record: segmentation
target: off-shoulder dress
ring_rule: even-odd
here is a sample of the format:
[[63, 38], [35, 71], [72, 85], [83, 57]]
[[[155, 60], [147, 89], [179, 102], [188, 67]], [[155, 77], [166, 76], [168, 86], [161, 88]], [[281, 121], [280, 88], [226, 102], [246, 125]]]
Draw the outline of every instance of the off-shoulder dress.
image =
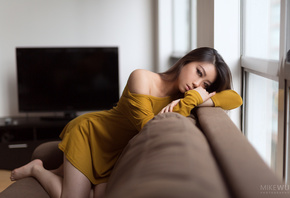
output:
[[[109, 110], [88, 113], [80, 116], [69, 122], [65, 127], [60, 135], [62, 140], [59, 144], [59, 147], [64, 153], [69, 162], [87, 177], [94, 185], [107, 182], [111, 172], [117, 160], [123, 149], [127, 144], [129, 140], [139, 132], [147, 122], [160, 112], [163, 107], [170, 103], [173, 99], [170, 97], [156, 97], [148, 95], [131, 93], [127, 85], [116, 107]], [[232, 90], [228, 90], [218, 93], [212, 97], [215, 106], [219, 106], [226, 110], [236, 108], [242, 104], [242, 99], [237, 93]], [[177, 112], [185, 116], [189, 115], [192, 109], [203, 102], [201, 97], [198, 92], [194, 90], [186, 91], [184, 98], [174, 107], [174, 112]]]

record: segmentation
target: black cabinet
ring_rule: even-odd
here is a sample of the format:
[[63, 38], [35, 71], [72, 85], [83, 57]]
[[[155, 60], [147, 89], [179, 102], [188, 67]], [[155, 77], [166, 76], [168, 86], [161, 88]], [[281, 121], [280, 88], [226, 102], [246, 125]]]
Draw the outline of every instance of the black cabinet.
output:
[[6, 169], [11, 170], [27, 163], [31, 160], [31, 156], [34, 149], [40, 144], [48, 141], [59, 140], [59, 135], [64, 127], [70, 120], [44, 120], [40, 118], [36, 117], [18, 117], [9, 119], [5, 118], [0, 118], [0, 169]]

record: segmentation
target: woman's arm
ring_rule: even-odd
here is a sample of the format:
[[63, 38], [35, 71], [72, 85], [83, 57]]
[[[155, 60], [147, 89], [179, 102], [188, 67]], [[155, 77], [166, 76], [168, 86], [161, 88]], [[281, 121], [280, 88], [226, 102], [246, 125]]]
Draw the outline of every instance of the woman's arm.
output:
[[224, 90], [224, 91], [217, 93], [209, 99], [203, 102], [202, 104], [198, 105], [198, 107], [202, 107], [207, 106], [211, 107], [215, 106], [216, 107], [220, 107], [225, 110], [230, 110], [238, 107], [242, 105], [243, 103], [243, 101], [239, 94], [232, 90]]
[[215, 107], [220, 107], [225, 110], [230, 110], [238, 107], [242, 105], [243, 103], [243, 101], [241, 97], [238, 93], [233, 90], [225, 90], [218, 93], [217, 93], [212, 97], [211, 98], [213, 102]]
[[190, 90], [186, 92], [185, 93], [185, 97], [181, 99], [180, 100], [176, 105], [175, 107], [174, 105], [173, 112], [181, 113], [180, 114], [185, 116], [189, 116], [192, 109], [203, 103], [204, 100], [199, 92], [195, 89], [194, 90]]
[[188, 114], [189, 116], [191, 109], [204, 103], [204, 101], [211, 99], [209, 98], [215, 95], [215, 92], [210, 93], [205, 90], [205, 89], [201, 87], [198, 87], [193, 90], [192, 90], [185, 92], [185, 98], [180, 99], [172, 101], [172, 102], [163, 108], [160, 112], [161, 113], [171, 112], [174, 111], [186, 116]]
[[202, 103], [203, 104], [198, 105], [198, 107], [214, 107], [215, 106], [211, 98], [207, 100]]
[[127, 82], [127, 86], [123, 93], [122, 97], [120, 98], [119, 105], [121, 107], [124, 114], [127, 115], [130, 121], [139, 132], [146, 123], [154, 117], [153, 109], [150, 101], [148, 96], [150, 89], [150, 83], [148, 79], [150, 79], [150, 75], [149, 71], [143, 70], [134, 70], [131, 74]]
[[212, 93], [212, 95], [209, 94], [210, 98], [207, 98], [203, 99], [199, 91], [193, 90], [191, 90], [185, 93], [185, 97], [179, 100], [174, 101], [165, 107], [160, 113], [171, 112], [173, 111], [181, 114], [185, 116], [189, 116], [192, 109], [196, 107], [211, 106], [220, 107], [224, 109], [224, 110], [228, 110], [236, 108], [242, 105], [243, 102], [241, 97], [235, 91], [231, 90], [225, 90], [221, 92], [217, 93]]

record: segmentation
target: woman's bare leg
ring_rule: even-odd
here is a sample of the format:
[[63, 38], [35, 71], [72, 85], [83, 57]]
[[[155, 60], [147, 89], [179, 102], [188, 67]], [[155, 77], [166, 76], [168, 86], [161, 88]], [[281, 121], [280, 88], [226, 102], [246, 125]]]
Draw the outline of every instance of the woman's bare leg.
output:
[[107, 184], [108, 183], [103, 183], [96, 185], [94, 188], [94, 198], [102, 198], [104, 197]]
[[[65, 197], [74, 198], [72, 197], [80, 198], [85, 197], [83, 198], [88, 198], [90, 194], [91, 188], [91, 184], [89, 180], [78, 170], [64, 157], [64, 162], [63, 167], [61, 167], [52, 172], [51, 171], [44, 169], [43, 165], [41, 160], [37, 159], [32, 161], [26, 165], [16, 169], [12, 171], [11, 175], [11, 179], [13, 181], [28, 177], [32, 177], [36, 178], [47, 192], [51, 198], [56, 198]], [[54, 173], [53, 172], [57, 172], [59, 175], [61, 170], [64, 170], [64, 178]]]
[[42, 161], [38, 159], [36, 159], [25, 165], [12, 171], [11, 176], [11, 180], [17, 180], [28, 177], [33, 177], [37, 179], [50, 196], [51, 197], [55, 198], [59, 198], [61, 194], [62, 188], [62, 177], [56, 175], [50, 171], [44, 169]]
[[63, 164], [61, 164], [60, 167], [59, 167], [56, 169], [50, 170], [51, 172], [59, 176], [63, 177], [64, 170], [63, 169]]
[[63, 166], [64, 174], [63, 185], [62, 198], [87, 198], [90, 196], [91, 188], [92, 188], [91, 183], [88, 178], [84, 175], [77, 169], [64, 157], [64, 162]]

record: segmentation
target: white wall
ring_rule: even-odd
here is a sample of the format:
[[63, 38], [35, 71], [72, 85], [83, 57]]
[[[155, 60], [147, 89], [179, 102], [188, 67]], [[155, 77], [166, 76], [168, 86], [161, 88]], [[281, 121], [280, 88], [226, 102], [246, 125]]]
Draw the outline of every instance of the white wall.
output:
[[[240, 56], [240, 11], [240, 0], [215, 0], [214, 3], [214, 48], [218, 50], [218, 51], [223, 57], [231, 69], [233, 81], [233, 89], [241, 95], [241, 79]], [[237, 108], [237, 109], [229, 111], [229, 115], [234, 123], [239, 127], [241, 126], [241, 120], [240, 118], [241, 108]]]
[[153, 1], [145, 0], [64, 0], [60, 1], [56, 0], [0, 0], [0, 106], [0, 117], [18, 115], [15, 51], [15, 47], [20, 46], [119, 46], [120, 91], [122, 91], [125, 85], [127, 79], [131, 71], [137, 68], [142, 68], [150, 70], [154, 70], [154, 44]]
[[[209, 47], [213, 47], [220, 53], [231, 70], [233, 82], [233, 89], [241, 95], [241, 80], [240, 57], [240, 13], [240, 0], [197, 0], [197, 47], [207, 46]], [[237, 108], [228, 112], [229, 116], [236, 125], [239, 129], [241, 125], [241, 108]]]
[[156, 60], [157, 68], [157, 72], [163, 72], [167, 70], [170, 66], [170, 56], [172, 55], [173, 49], [173, 45], [172, 36], [173, 38], [172, 13], [173, 10], [172, 5], [172, 1], [164, 0], [158, 0], [157, 3], [157, 11], [158, 15], [157, 20], [158, 20], [156, 28], [157, 42], [157, 55]]
[[[197, 47], [214, 47], [223, 57], [231, 69], [233, 80], [233, 89], [241, 95], [241, 74], [239, 61], [240, 59], [240, 0], [197, 0], [197, 14], [196, 12], [197, 20]], [[158, 37], [160, 38], [158, 41], [158, 51], [157, 64], [159, 68], [159, 71], [164, 71], [168, 68], [169, 58], [172, 54], [173, 47], [171, 37], [172, 35], [170, 21], [172, 13], [172, 7], [166, 4], [173, 1], [165, 0], [158, 0], [158, 10], [159, 14], [158, 23]], [[229, 111], [229, 116], [239, 129], [241, 125], [240, 113], [242, 109], [238, 108], [237, 109]]]

